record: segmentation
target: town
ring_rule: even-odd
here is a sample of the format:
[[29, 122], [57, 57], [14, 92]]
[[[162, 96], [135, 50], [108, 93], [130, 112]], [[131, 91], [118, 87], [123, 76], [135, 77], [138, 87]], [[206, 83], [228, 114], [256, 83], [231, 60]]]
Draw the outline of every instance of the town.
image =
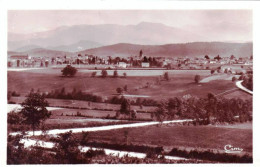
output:
[[210, 58], [208, 55], [203, 56], [194, 58], [182, 57], [171, 58], [159, 57], [151, 57], [144, 55], [142, 50], [140, 50], [139, 55], [135, 56], [123, 57], [118, 57], [112, 58], [111, 56], [103, 57], [92, 55], [87, 54], [83, 55], [79, 54], [74, 56], [70, 56], [44, 57], [31, 57], [28, 55], [8, 55], [8, 68], [43, 68], [54, 67], [52, 68], [63, 67], [68, 64], [73, 65], [78, 68], [99, 69], [134, 69], [138, 68], [151, 69], [156, 69], [160, 68], [164, 69], [183, 70], [216, 70], [216, 72], [223, 72], [227, 71], [234, 74], [241, 73], [252, 73], [253, 60], [253, 56], [241, 57], [237, 58], [233, 55], [230, 55], [230, 57], [222, 57], [219, 55]]

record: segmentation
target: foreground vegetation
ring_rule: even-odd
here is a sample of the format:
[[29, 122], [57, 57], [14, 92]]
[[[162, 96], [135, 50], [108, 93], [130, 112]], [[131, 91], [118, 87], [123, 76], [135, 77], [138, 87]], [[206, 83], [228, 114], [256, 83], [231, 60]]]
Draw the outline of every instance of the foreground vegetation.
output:
[[[55, 143], [53, 148], [44, 149], [39, 146], [35, 145], [29, 149], [25, 148], [23, 144], [19, 142], [23, 137], [22, 135], [12, 136], [8, 136], [7, 155], [7, 164], [77, 164], [100, 163], [200, 163], [209, 162], [214, 163], [218, 162], [231, 163], [252, 163], [252, 156], [247, 154], [239, 155], [216, 152], [210, 149], [204, 150], [197, 149], [185, 150], [174, 147], [169, 151], [167, 151], [161, 146], [136, 145], [131, 143], [120, 144], [116, 143], [103, 143], [90, 141], [91, 138], [89, 133], [83, 133], [80, 135], [73, 135], [71, 131], [60, 135], [56, 138], [49, 138], [49, 140]], [[120, 150], [145, 153], [147, 157], [143, 158], [138, 158], [130, 157], [126, 155], [123, 157], [107, 155], [105, 153], [104, 148], [107, 148], [116, 150]], [[188, 160], [169, 160], [165, 159], [166, 155], [178, 156], [188, 158]], [[90, 146], [90, 149], [84, 152], [80, 150], [81, 146]], [[91, 149], [91, 147], [95, 147], [99, 149]], [[126, 137], [127, 133], [123, 136]]]
[[68, 132], [59, 136], [59, 137], [55, 139], [55, 144], [54, 148], [49, 149], [45, 149], [40, 147], [36, 145], [29, 148], [25, 148], [24, 144], [19, 142], [23, 137], [22, 135], [12, 136], [8, 136], [7, 153], [7, 164], [11, 165], [12, 164], [88, 164], [92, 163], [111, 164], [129, 164], [152, 163], [201, 163], [204, 161], [192, 160], [180, 160], [182, 161], [174, 160], [168, 160], [164, 158], [164, 156], [160, 157], [156, 157], [154, 153], [147, 153], [147, 156], [144, 158], [140, 158], [130, 157], [126, 155], [122, 157], [109, 155], [106, 155], [103, 149], [99, 149], [95, 150], [91, 149], [83, 153], [79, 148], [80, 145], [86, 144], [86, 140], [87, 134], [85, 133], [81, 139], [77, 138], [70, 133], [72, 132]]

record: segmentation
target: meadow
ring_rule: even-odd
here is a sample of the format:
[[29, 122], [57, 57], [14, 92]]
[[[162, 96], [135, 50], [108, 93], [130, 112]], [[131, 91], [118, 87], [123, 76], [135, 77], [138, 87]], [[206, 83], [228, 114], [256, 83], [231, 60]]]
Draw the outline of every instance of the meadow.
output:
[[[136, 145], [158, 146], [162, 146], [164, 150], [168, 151], [175, 147], [181, 149], [188, 151], [192, 149], [196, 149], [201, 151], [210, 150], [217, 152], [224, 153], [224, 145], [230, 144], [235, 147], [243, 148], [243, 152], [240, 154], [247, 154], [252, 155], [252, 126], [249, 125], [252, 123], [243, 123], [245, 124], [240, 124], [231, 128], [221, 126], [217, 127], [215, 126], [186, 126], [170, 125], [154, 126], [137, 128], [133, 128], [113, 130], [101, 132], [90, 132], [88, 136], [90, 141], [94, 142], [103, 143], [117, 144], [126, 142], [126, 130], [127, 132], [127, 142]], [[250, 128], [242, 128], [245, 126]]]
[[180, 97], [187, 95], [202, 97], [206, 97], [208, 93], [219, 94], [228, 90], [236, 88], [235, 84], [229, 80], [215, 80], [205, 83], [196, 84], [193, 77], [197, 74], [204, 78], [210, 75], [208, 70], [172, 70], [168, 71], [170, 80], [166, 82], [162, 76], [153, 74], [159, 71], [161, 72], [164, 70], [139, 70], [139, 75], [147, 75], [148, 71], [152, 76], [130, 76], [130, 73], [134, 70], [127, 70], [127, 78], [120, 77], [114, 78], [110, 76], [103, 78], [97, 76], [95, 77], [91, 77], [91, 70], [79, 70], [75, 77], [67, 78], [61, 76], [60, 70], [56, 69], [46, 69], [45, 71], [41, 69], [37, 69], [35, 70], [21, 71], [17, 72], [11, 71], [8, 72], [8, 91], [15, 91], [24, 96], [29, 93], [30, 89], [38, 90], [41, 92], [49, 92], [62, 89], [64, 86], [66, 92], [70, 92], [74, 89], [80, 90], [85, 93], [89, 93], [100, 96], [104, 99], [107, 99], [117, 95], [116, 89], [119, 87], [123, 88], [127, 84], [127, 92], [124, 94], [146, 96], [151, 99], [158, 100], [165, 98]]

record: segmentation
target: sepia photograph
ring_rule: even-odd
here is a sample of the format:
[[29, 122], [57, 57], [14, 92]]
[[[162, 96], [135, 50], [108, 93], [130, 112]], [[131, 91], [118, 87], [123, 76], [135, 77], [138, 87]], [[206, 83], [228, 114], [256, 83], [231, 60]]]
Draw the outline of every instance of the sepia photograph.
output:
[[51, 164], [217, 164], [221, 163], [252, 164], [253, 158], [253, 9], [202, 9], [198, 10], [186, 9], [165, 9], [147, 10], [135, 9], [127, 10], [119, 9], [108, 10], [104, 9], [84, 10], [11, 10], [7, 11], [7, 78], [7, 112], [6, 165]]

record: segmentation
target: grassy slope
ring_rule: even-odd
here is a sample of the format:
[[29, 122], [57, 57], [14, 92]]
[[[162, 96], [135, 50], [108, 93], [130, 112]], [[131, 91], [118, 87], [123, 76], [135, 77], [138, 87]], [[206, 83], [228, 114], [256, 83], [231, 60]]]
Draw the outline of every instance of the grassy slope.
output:
[[[252, 129], [245, 129], [220, 127], [202, 126], [171, 126], [173, 127], [165, 126], [160, 127], [154, 126], [150, 127], [128, 128], [128, 142], [133, 144], [142, 145], [148, 145], [169, 147], [170, 150], [173, 147], [192, 148], [211, 149], [218, 150], [223, 153], [224, 149], [224, 145], [230, 144], [236, 147], [244, 148], [244, 153], [252, 153]], [[94, 132], [89, 134], [90, 140], [94, 141], [114, 143], [125, 143], [125, 138], [124, 133], [125, 129], [118, 129], [120, 130], [115, 130], [100, 132]]]
[[[20, 92], [22, 96], [25, 96], [33, 87], [35, 90], [39, 89], [42, 91], [47, 92], [64, 87], [66, 88], [66, 91], [72, 91], [73, 88], [105, 97], [109, 97], [116, 93], [116, 88], [125, 86], [126, 84], [128, 87], [128, 94], [141, 95], [147, 95], [154, 99], [159, 100], [163, 98], [168, 98], [177, 96], [182, 97], [183, 95], [190, 94], [195, 96], [204, 97], [211, 92], [216, 94], [235, 88], [235, 84], [230, 81], [212, 81], [208, 83], [196, 84], [194, 82], [194, 71], [183, 73], [182, 75], [178, 74], [174, 74], [170, 73], [171, 81], [162, 81], [160, 86], [155, 84], [157, 77], [138, 77], [116, 78], [93, 78], [89, 77], [90, 73], [79, 73], [73, 78], [68, 78], [60, 77], [60, 73], [59, 70], [52, 71], [48, 69], [45, 74], [44, 71], [31, 72], [27, 71], [19, 72], [8, 72], [8, 90]], [[152, 85], [148, 88], [144, 88], [148, 81]]]

